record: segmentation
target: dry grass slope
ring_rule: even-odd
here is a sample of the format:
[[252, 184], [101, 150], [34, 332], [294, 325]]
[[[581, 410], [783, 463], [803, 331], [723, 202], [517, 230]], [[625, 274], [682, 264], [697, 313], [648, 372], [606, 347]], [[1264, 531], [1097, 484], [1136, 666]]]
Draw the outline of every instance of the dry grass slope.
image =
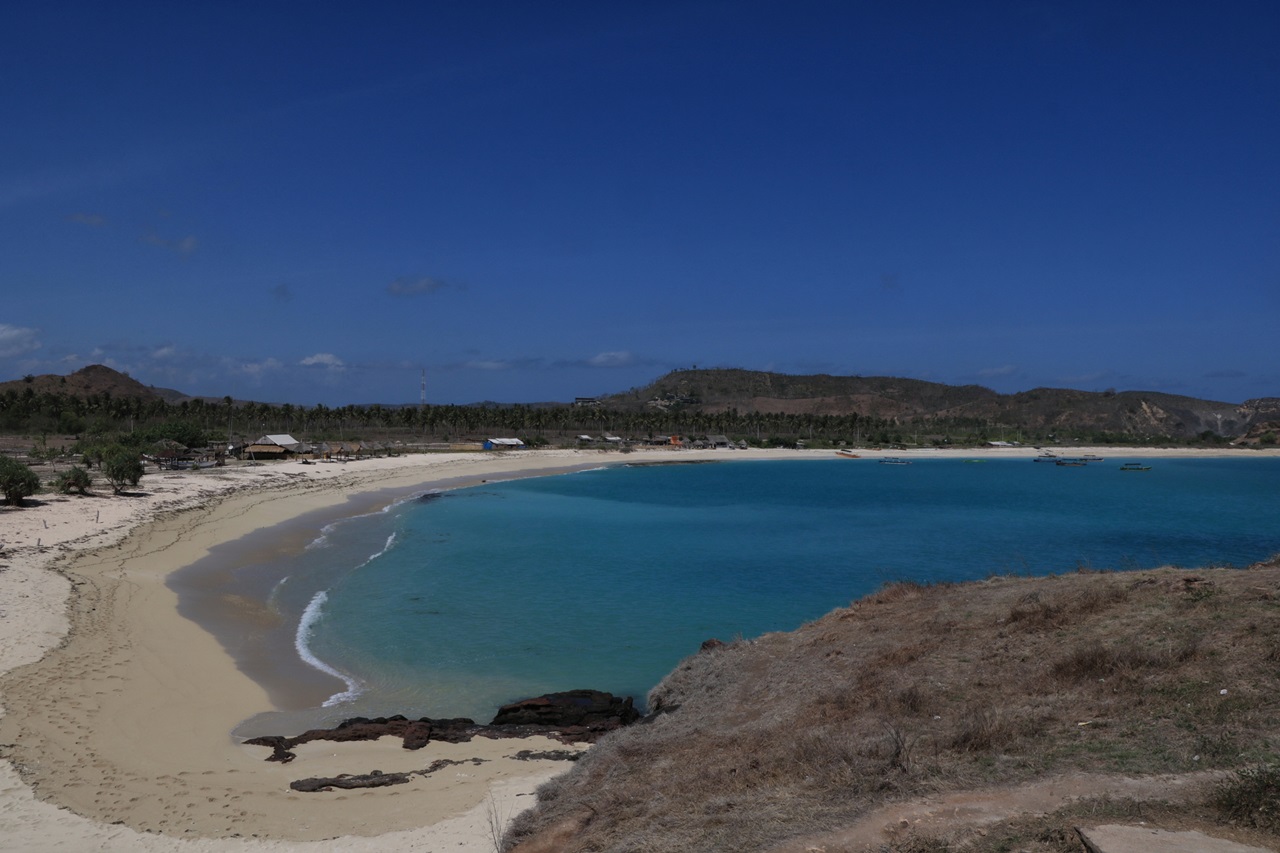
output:
[[[1280, 741], [1280, 560], [1244, 569], [1086, 573], [1037, 579], [1003, 578], [963, 585], [896, 584], [790, 633], [770, 635], [701, 652], [681, 663], [649, 696], [655, 716], [596, 745], [573, 770], [540, 789], [538, 807], [518, 820], [507, 838], [507, 849], [577, 851], [755, 851], [847, 827], [870, 810], [893, 800], [1040, 780], [1068, 773], [1143, 775], [1242, 770], [1232, 794], [1204, 792], [1197, 815], [1280, 841], [1280, 825], [1264, 817], [1280, 808], [1275, 762]], [[899, 849], [959, 850], [952, 838], [913, 838]], [[1247, 789], [1256, 805], [1242, 817], [1225, 806]]]

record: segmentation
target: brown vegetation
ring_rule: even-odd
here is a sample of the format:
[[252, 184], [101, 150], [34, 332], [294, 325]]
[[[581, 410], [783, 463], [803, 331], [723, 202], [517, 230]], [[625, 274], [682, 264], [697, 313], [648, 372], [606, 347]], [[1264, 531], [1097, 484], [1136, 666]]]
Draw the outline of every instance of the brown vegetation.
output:
[[[1037, 579], [998, 578], [968, 585], [896, 584], [795, 631], [708, 649], [686, 660], [650, 694], [651, 719], [601, 741], [571, 771], [540, 789], [538, 807], [518, 820], [507, 841], [510, 847], [556, 832], [558, 851], [759, 850], [838, 831], [886, 802], [1051, 779], [1067, 774], [1142, 776], [1210, 771], [1241, 772], [1232, 795], [1198, 792], [1194, 808], [1168, 809], [1184, 817], [1191, 813], [1276, 841], [1277, 772], [1273, 771], [1280, 725], [1280, 560], [1243, 570], [1088, 573]], [[896, 849], [961, 850], [944, 836], [914, 837]], [[1252, 823], [1213, 804], [1238, 801], [1241, 790], [1253, 791]], [[1000, 837], [1023, 831], [1014, 819]], [[1125, 807], [1159, 813], [1154, 803]], [[1053, 835], [1052, 820], [1033, 831]], [[1030, 844], [1026, 849], [1080, 849]]]
[[648, 405], [710, 413], [730, 411], [842, 416], [850, 414], [916, 424], [1002, 424], [1035, 431], [1096, 432], [1133, 436], [1193, 437], [1205, 431], [1235, 437], [1280, 411], [1280, 399], [1264, 398], [1236, 404], [1147, 391], [1085, 391], [1056, 388], [1042, 388], [1006, 395], [978, 385], [955, 386], [906, 378], [816, 375], [790, 375], [738, 369], [677, 370], [642, 388], [604, 398], [605, 405], [624, 409]]
[[138, 398], [146, 400], [161, 399], [160, 392], [141, 383], [124, 374], [102, 365], [90, 365], [65, 376], [54, 374], [45, 374], [0, 383], [0, 393], [11, 390], [20, 394], [28, 390], [36, 394], [64, 394], [83, 397], [106, 394], [116, 397]]

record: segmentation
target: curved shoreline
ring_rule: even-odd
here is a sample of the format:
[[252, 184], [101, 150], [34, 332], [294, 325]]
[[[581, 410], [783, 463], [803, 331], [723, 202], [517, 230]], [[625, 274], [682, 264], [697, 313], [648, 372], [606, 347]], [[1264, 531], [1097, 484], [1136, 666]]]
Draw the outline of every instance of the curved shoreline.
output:
[[[534, 475], [605, 464], [706, 459], [830, 458], [830, 451], [647, 451], [634, 454], [555, 451], [496, 456], [461, 454], [365, 461], [344, 466], [282, 464], [215, 474], [153, 475], [142, 481], [146, 497], [51, 499], [43, 506], [0, 515], [5, 545], [0, 583], [0, 701], [6, 710], [0, 726], [4, 762], [0, 769], [0, 836], [24, 849], [192, 850], [183, 838], [224, 838], [200, 843], [199, 850], [318, 849], [289, 840], [344, 838], [341, 849], [492, 850], [486, 803], [495, 791], [505, 799], [497, 811], [508, 818], [520, 796], [564, 766], [531, 767], [508, 758], [517, 744], [432, 744], [422, 753], [406, 753], [396, 744], [324, 744], [303, 752], [288, 770], [262, 761], [262, 751], [233, 743], [229, 733], [238, 722], [271, 706], [264, 690], [241, 672], [213, 636], [177, 613], [176, 594], [164, 584], [169, 573], [198, 559], [216, 544], [319, 508], [342, 506], [350, 496], [395, 488], [460, 487], [487, 479]], [[437, 758], [477, 757], [488, 761], [463, 773], [452, 768], [408, 786], [356, 794], [296, 794], [287, 789], [292, 778], [421, 767]], [[1263, 456], [1271, 453], [1140, 452], [1122, 449], [1113, 456]], [[1010, 457], [1035, 455], [1030, 449], [939, 452], [933, 456]], [[16, 763], [44, 801], [35, 799], [13, 770]], [[270, 841], [225, 838], [234, 834], [262, 836]]]
[[[414, 849], [487, 849], [487, 816], [473, 814], [462, 836], [441, 824], [484, 804], [494, 784], [514, 797], [565, 766], [551, 761], [533, 765], [510, 758], [520, 747], [517, 743], [433, 744], [416, 755], [391, 744], [319, 745], [286, 769], [266, 763], [261, 749], [238, 746], [228, 733], [246, 716], [272, 707], [264, 690], [238, 670], [214, 637], [177, 612], [177, 596], [164, 582], [169, 573], [204, 556], [213, 545], [325, 506], [343, 506], [349, 495], [430, 484], [465, 485], [465, 481], [562, 469], [581, 464], [581, 454], [517, 458], [462, 456], [374, 460], [347, 466], [272, 466], [272, 470], [238, 469], [210, 479], [204, 472], [179, 478], [153, 477], [146, 499], [76, 499], [5, 514], [4, 521], [39, 521], [41, 531], [75, 527], [67, 512], [101, 525], [104, 510], [135, 510], [111, 519], [117, 532], [70, 535], [57, 545], [41, 534], [39, 548], [5, 550], [13, 564], [0, 578], [43, 588], [39, 611], [66, 609], [67, 634], [53, 650], [5, 648], [0, 742], [7, 743], [0, 827], [6, 840], [22, 837], [24, 826], [43, 825], [24, 849], [67, 849], [56, 840], [59, 824], [86, 825], [30, 803], [15, 806], [13, 768], [50, 803], [97, 821], [109, 837], [121, 835], [120, 821], [132, 831], [119, 849], [179, 849], [179, 840], [136, 833], [162, 833], [209, 838], [239, 835], [281, 839], [318, 839], [414, 830]], [[289, 781], [305, 776], [420, 768], [437, 758], [486, 760], [480, 767], [445, 771], [394, 791], [355, 795], [300, 795], [288, 790]], [[46, 646], [61, 633], [55, 624], [43, 632]], [[334, 808], [338, 799], [349, 799], [351, 808]], [[244, 849], [244, 842], [227, 841], [228, 849]]]

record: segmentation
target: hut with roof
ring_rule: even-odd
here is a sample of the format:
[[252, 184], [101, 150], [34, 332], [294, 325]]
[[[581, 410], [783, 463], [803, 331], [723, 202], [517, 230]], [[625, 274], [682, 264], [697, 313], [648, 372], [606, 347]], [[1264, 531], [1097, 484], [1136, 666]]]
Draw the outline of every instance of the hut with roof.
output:
[[255, 460], [274, 459], [283, 459], [291, 457], [305, 451], [304, 446], [290, 435], [286, 434], [264, 435], [243, 449], [243, 455]]

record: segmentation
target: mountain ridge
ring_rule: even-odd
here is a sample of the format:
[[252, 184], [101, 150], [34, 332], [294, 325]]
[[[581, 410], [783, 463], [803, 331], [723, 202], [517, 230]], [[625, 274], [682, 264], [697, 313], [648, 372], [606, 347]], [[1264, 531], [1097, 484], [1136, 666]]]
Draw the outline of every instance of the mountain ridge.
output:
[[732, 410], [825, 415], [859, 414], [907, 423], [943, 419], [958, 419], [982, 422], [998, 427], [1039, 429], [1082, 428], [1129, 434], [1192, 436], [1208, 432], [1218, 436], [1252, 435], [1257, 427], [1272, 428], [1280, 419], [1280, 398], [1257, 398], [1237, 404], [1153, 391], [1088, 391], [1042, 387], [1006, 395], [980, 385], [957, 386], [900, 377], [833, 376], [828, 374], [792, 375], [735, 369], [675, 370], [646, 386], [600, 399], [602, 406], [624, 408], [648, 407], [715, 413]]
[[[631, 414], [648, 410], [704, 415], [757, 413], [802, 416], [875, 418], [898, 425], [932, 427], [959, 424], [995, 431], [1087, 430], [1128, 436], [1234, 438], [1250, 444], [1280, 431], [1280, 397], [1261, 397], [1234, 404], [1155, 391], [1091, 391], [1043, 387], [1007, 394], [976, 384], [955, 385], [902, 377], [816, 374], [786, 374], [735, 368], [673, 370], [646, 385], [615, 394], [564, 403], [520, 404], [527, 407], [546, 408], [584, 404]], [[105, 365], [90, 365], [65, 376], [46, 374], [0, 383], [0, 394], [61, 394], [84, 398], [103, 395], [179, 405], [187, 401], [222, 403], [226, 398], [192, 396], [176, 390], [148, 386]], [[249, 401], [233, 400], [235, 406]]]

